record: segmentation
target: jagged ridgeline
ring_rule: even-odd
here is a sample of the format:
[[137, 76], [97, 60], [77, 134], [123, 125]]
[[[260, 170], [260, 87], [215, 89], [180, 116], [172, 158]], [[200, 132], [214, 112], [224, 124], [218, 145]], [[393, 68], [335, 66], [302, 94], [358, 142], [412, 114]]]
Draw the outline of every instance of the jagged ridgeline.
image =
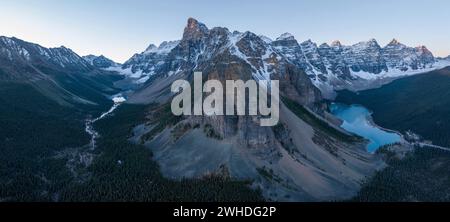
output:
[[[255, 59], [261, 51], [261, 46], [270, 49], [267, 54], [262, 54], [262, 59], [266, 60], [273, 50], [280, 56], [305, 72], [315, 86], [321, 90], [323, 96], [327, 98], [334, 98], [334, 90], [346, 89], [355, 90], [367, 89], [390, 81], [399, 77], [443, 67], [441, 63], [445, 59], [436, 59], [433, 55], [425, 46], [411, 47], [405, 45], [394, 39], [384, 47], [380, 46], [376, 40], [372, 39], [347, 46], [336, 41], [329, 45], [325, 43], [318, 46], [317, 44], [310, 40], [299, 42], [288, 32], [273, 40], [264, 36], [258, 36], [250, 32], [231, 32], [224, 28], [212, 28], [207, 35], [215, 35], [217, 39], [211, 39], [209, 43], [196, 48], [191, 52], [192, 60], [198, 59], [202, 60], [223, 50], [229, 48], [230, 53], [250, 62], [257, 63]], [[154, 74], [165, 72], [169, 75], [182, 71], [177, 65], [171, 67], [165, 62], [167, 57], [176, 56], [182, 41], [176, 41], [164, 42], [158, 47], [151, 45], [144, 52], [136, 54], [121, 66], [122, 71], [138, 79], [139, 82], [144, 82], [152, 78]], [[267, 74], [267, 70], [262, 67], [265, 63], [259, 63], [259, 65], [255, 64], [253, 68], [261, 75]], [[245, 46], [237, 43], [242, 43], [252, 38], [252, 45]], [[247, 54], [251, 50], [257, 54]], [[205, 26], [200, 28], [205, 30]]]
[[[201, 178], [207, 175], [226, 175], [235, 179], [252, 181], [251, 186], [260, 189], [266, 200], [309, 201], [346, 199], [356, 194], [364, 177], [371, 175], [380, 163], [378, 159], [365, 151], [366, 142], [362, 139], [343, 131], [331, 123], [336, 121], [328, 114], [319, 89], [311, 81], [307, 74], [266, 40], [250, 32], [231, 32], [225, 28], [218, 27], [210, 29], [194, 19], [189, 19], [182, 38], [162, 53], [151, 47], [150, 52], [136, 55], [123, 65], [138, 72], [151, 70], [152, 74], [145, 84], [128, 98], [128, 103], [147, 106], [146, 120], [140, 122], [133, 130], [132, 142], [148, 147], [153, 153], [153, 158], [160, 166], [160, 171], [165, 177], [177, 180], [184, 178]], [[182, 79], [192, 82], [195, 71], [203, 72], [203, 80], [219, 80], [225, 85], [225, 80], [279, 80], [281, 94], [283, 98], [280, 107], [280, 120], [278, 125], [273, 127], [261, 127], [257, 116], [188, 116], [176, 117], [170, 111], [171, 100], [174, 95], [171, 91], [171, 85], [175, 80]], [[145, 65], [139, 61], [151, 61]]]

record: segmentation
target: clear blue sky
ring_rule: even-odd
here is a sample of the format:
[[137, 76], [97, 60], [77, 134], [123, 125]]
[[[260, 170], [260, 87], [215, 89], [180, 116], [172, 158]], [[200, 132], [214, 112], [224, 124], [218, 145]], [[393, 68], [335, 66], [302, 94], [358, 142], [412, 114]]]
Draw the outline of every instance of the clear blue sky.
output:
[[209, 27], [222, 26], [227, 27], [231, 30], [250, 31], [274, 38], [285, 32], [290, 32], [300, 41], [311, 39], [317, 43], [330, 42], [337, 39], [348, 45], [375, 37], [382, 46], [395, 37], [402, 43], [413, 46], [424, 44], [438, 56], [450, 55], [450, 0], [381, 0], [373, 1], [351, 0], [267, 0], [223, 0], [219, 1], [209, 0], [41, 0], [2, 0], [0, 7], [0, 35], [14, 36], [49, 47], [64, 45], [82, 55], [91, 54], [102, 54], [119, 62], [123, 62], [137, 52], [142, 52], [151, 42], [158, 45], [161, 41], [180, 39], [188, 17], [193, 17], [204, 23]]

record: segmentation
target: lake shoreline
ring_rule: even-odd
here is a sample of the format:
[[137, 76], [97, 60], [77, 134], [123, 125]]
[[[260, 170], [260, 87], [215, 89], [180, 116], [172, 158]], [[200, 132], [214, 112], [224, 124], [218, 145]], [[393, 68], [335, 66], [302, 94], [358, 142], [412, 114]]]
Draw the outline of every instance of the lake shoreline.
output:
[[367, 152], [371, 153], [375, 153], [379, 148], [385, 145], [396, 143], [403, 143], [407, 141], [404, 138], [403, 134], [394, 130], [384, 128], [376, 124], [372, 117], [373, 113], [372, 111], [361, 105], [357, 104], [352, 104], [350, 105], [342, 103], [338, 103], [332, 102], [330, 108], [331, 114], [343, 121], [340, 127], [347, 131], [358, 135], [370, 141], [366, 148]]

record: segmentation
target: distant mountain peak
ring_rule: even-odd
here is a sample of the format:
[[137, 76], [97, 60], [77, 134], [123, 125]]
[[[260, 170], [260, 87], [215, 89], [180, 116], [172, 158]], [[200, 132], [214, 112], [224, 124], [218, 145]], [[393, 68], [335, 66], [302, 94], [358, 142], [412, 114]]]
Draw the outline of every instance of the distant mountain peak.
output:
[[108, 68], [113, 66], [117, 66], [120, 65], [103, 55], [98, 56], [90, 54], [91, 55], [83, 56], [81, 57], [91, 65], [97, 68], [103, 69]]
[[183, 39], [193, 39], [198, 38], [203, 36], [209, 31], [206, 25], [200, 22], [193, 18], [189, 18], [187, 24], [187, 25], [184, 30]]
[[427, 54], [432, 52], [428, 50], [426, 46], [422, 45], [418, 46], [415, 48], [421, 53], [426, 53]]
[[153, 44], [150, 44], [145, 51], [150, 51], [158, 48], [157, 47], [157, 46]]
[[201, 25], [205, 26], [204, 24], [199, 22], [199, 21], [194, 18], [190, 17], [187, 22], [188, 22], [187, 28], [192, 29], [196, 28]]
[[352, 46], [359, 48], [381, 48], [378, 43], [376, 39], [372, 38], [367, 41], [363, 41], [358, 43]]
[[178, 45], [180, 41], [178, 40], [176, 41], [165, 41], [161, 43], [158, 47], [156, 45], [152, 44], [144, 51], [144, 54], [154, 53], [159, 54], [167, 54], [174, 48]]
[[336, 40], [332, 42], [331, 45], [333, 47], [341, 47], [342, 45], [340, 41], [338, 40]]
[[372, 39], [369, 39], [367, 43], [374, 46], [379, 46], [379, 45], [376, 39], [374, 38], [370, 38]]
[[27, 62], [31, 64], [38, 63], [42, 65], [46, 65], [53, 68], [76, 71], [88, 71], [94, 69], [86, 61], [73, 51], [67, 47], [63, 46], [52, 48], [47, 48], [34, 43], [29, 42], [19, 39], [15, 37], [7, 38], [9, 37], [1, 37], [0, 46], [0, 57], [3, 56], [11, 61], [17, 61], [22, 60]]
[[401, 44], [398, 40], [394, 38], [395, 39], [392, 39], [390, 43], [387, 45], [397, 45]]
[[326, 43], [323, 43], [318, 47], [321, 48], [328, 48], [331, 46]]
[[285, 32], [287, 33], [284, 33], [279, 37], [276, 39], [277, 41], [284, 40], [295, 40], [295, 38], [291, 33]]

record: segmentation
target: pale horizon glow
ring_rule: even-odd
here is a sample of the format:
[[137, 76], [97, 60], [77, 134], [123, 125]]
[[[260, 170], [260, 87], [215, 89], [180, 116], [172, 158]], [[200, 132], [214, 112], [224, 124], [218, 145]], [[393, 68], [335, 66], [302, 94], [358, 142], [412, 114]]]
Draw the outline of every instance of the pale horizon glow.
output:
[[187, 1], [177, 0], [99, 0], [79, 0], [75, 1], [65, 0], [2, 0], [0, 11], [0, 36], [15, 37], [47, 47], [58, 47], [63, 45], [73, 50], [80, 55], [102, 55], [121, 63], [129, 59], [133, 54], [142, 52], [150, 44], [158, 45], [163, 41], [176, 40], [180, 39], [188, 18], [192, 16], [210, 28], [219, 26], [228, 28], [232, 31], [250, 31], [273, 39], [286, 32], [293, 34], [299, 42], [310, 39], [318, 44], [327, 43], [338, 40], [347, 45], [375, 38], [382, 47], [395, 38], [405, 45], [412, 46], [425, 45], [436, 56], [445, 57], [450, 55], [450, 30], [446, 27], [450, 22], [450, 0], [403, 0], [391, 1], [385, 0], [373, 1], [347, 0], [336, 1], [322, 0], [288, 0], [272, 1], [250, 0], [246, 1], [230, 0], [226, 1], [196, 0]]

